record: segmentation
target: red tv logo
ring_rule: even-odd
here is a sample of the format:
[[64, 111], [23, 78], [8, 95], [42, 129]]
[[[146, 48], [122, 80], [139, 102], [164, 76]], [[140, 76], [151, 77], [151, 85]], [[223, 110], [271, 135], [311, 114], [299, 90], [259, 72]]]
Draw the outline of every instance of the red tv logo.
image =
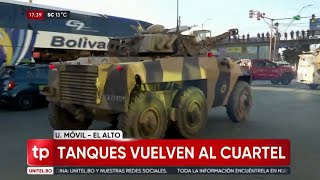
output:
[[53, 163], [53, 141], [48, 139], [38, 139], [36, 140], [28, 140], [27, 145], [27, 164], [30, 166], [51, 166]]
[[50, 153], [48, 149], [49, 148], [38, 148], [37, 146], [33, 146], [32, 150], [33, 154], [33, 157], [40, 160], [41, 161], [44, 159], [48, 158]]

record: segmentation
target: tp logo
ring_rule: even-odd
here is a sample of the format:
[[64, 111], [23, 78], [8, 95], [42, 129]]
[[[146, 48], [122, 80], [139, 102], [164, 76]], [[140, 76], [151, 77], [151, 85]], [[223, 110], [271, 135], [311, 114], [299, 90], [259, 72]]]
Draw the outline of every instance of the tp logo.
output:
[[34, 140], [28, 140], [27, 145], [27, 164], [30, 166], [51, 166], [53, 163], [53, 141], [49, 139], [36, 139]]

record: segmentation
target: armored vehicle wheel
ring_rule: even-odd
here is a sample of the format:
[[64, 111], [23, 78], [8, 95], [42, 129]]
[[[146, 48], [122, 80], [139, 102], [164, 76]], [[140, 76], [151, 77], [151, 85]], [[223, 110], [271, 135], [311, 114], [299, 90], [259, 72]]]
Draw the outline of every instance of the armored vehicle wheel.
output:
[[68, 111], [62, 108], [61, 108], [53, 103], [49, 103], [48, 107], [49, 111], [49, 117], [48, 115], [49, 121], [53, 129], [58, 130], [86, 130], [90, 126], [92, 121], [82, 122], [80, 122], [76, 121]]
[[313, 90], [317, 89], [319, 85], [317, 84], [309, 84], [309, 88]]
[[138, 138], [151, 139], [159, 139], [164, 138], [167, 127], [168, 122], [166, 116], [166, 110], [164, 105], [157, 95], [153, 93], [140, 93], [136, 94], [136, 95], [131, 103], [130, 102], [128, 113], [121, 113], [118, 117], [118, 129], [123, 131], [124, 137]]
[[175, 97], [173, 103], [173, 107], [178, 108], [177, 111], [178, 113], [176, 117], [176, 121], [175, 126], [179, 135], [185, 138], [194, 138], [201, 130], [205, 126], [207, 122], [207, 106], [206, 99], [202, 91], [195, 87], [190, 87], [185, 89], [180, 90]]
[[275, 85], [279, 84], [280, 82], [280, 80], [271, 80], [271, 83]]
[[237, 123], [239, 122], [243, 122], [248, 120], [252, 104], [252, 96], [251, 89], [250, 85], [246, 82], [242, 81], [238, 81], [231, 94], [227, 105], [226, 107], [228, 116], [232, 121]]

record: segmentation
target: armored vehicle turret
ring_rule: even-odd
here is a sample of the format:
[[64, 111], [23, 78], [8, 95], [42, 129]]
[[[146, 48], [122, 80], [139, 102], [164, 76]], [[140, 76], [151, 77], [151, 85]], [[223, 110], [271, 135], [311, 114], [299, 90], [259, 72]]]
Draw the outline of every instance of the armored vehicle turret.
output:
[[202, 35], [208, 32], [207, 30], [202, 30], [194, 31], [189, 35], [184, 35], [180, 34], [185, 30], [191, 30], [187, 27], [181, 27], [181, 30], [177, 32], [176, 28], [174, 29], [166, 29], [161, 25], [152, 25], [145, 31], [138, 34], [134, 37], [130, 38], [121, 38], [111, 39], [108, 45], [108, 51], [111, 56], [151, 56], [155, 57], [160, 56], [199, 56], [203, 55], [212, 49], [216, 43], [221, 41], [227, 38], [238, 34], [238, 29], [232, 29], [220, 35], [213, 37], [206, 37]]
[[122, 130], [125, 137], [138, 138], [163, 138], [167, 132], [187, 138], [196, 137], [201, 129], [205, 127], [208, 118], [207, 113], [210, 108], [221, 106], [225, 106], [229, 118], [234, 122], [243, 122], [248, 120], [252, 103], [251, 85], [251, 77], [239, 65], [227, 58], [217, 59], [213, 56], [207, 56], [207, 52], [219, 41], [237, 33], [236, 28], [218, 36], [205, 38], [196, 35], [202, 32], [196, 32], [192, 35], [181, 35], [182, 27], [178, 29], [166, 29], [160, 25], [153, 25], [146, 30], [130, 38], [116, 38], [110, 39], [108, 56], [100, 60], [94, 60], [57, 63], [50, 66], [49, 84], [42, 93], [47, 96], [49, 102], [49, 121], [54, 129], [87, 129], [94, 120], [106, 121], [112, 124], [114, 128]]

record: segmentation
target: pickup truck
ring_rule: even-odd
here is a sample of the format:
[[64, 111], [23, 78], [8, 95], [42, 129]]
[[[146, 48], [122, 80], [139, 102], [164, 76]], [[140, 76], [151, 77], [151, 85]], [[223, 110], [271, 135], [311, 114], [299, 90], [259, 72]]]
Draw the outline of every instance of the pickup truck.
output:
[[275, 63], [272, 62], [267, 59], [252, 59], [247, 63], [239, 63], [240, 65], [252, 75], [252, 80], [270, 80], [272, 84], [277, 84], [281, 83], [283, 85], [289, 85], [295, 77], [296, 73], [292, 68], [288, 67], [279, 66]]

